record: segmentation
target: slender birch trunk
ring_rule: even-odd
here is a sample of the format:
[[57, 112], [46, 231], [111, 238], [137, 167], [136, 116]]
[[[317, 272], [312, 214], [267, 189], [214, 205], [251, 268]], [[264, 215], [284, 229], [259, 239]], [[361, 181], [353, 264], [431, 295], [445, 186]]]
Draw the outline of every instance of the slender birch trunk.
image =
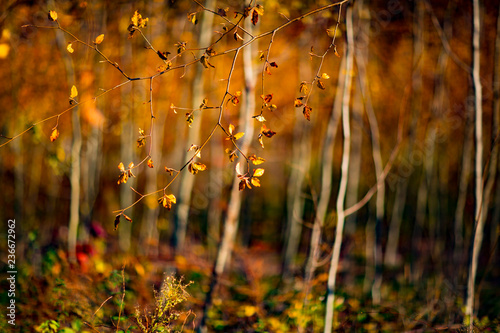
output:
[[321, 185], [316, 213], [310, 240], [310, 248], [306, 266], [306, 286], [308, 286], [314, 274], [320, 253], [321, 235], [322, 230], [327, 214], [328, 205], [330, 200], [332, 188], [333, 161], [334, 155], [334, 144], [340, 120], [345, 86], [346, 86], [346, 77], [349, 75], [346, 66], [346, 54], [344, 51], [339, 70], [339, 74], [337, 86], [337, 90], [334, 103], [323, 142], [322, 154]]
[[[310, 131], [311, 125], [304, 122], [295, 120], [293, 133], [295, 133], [292, 149], [291, 168], [287, 189], [287, 223], [284, 242], [283, 261], [283, 275], [284, 279], [288, 279], [296, 267], [294, 263], [299, 249], [300, 242], [302, 231], [305, 197], [303, 192], [304, 180], [309, 171], [311, 162], [312, 138]], [[299, 66], [299, 77], [310, 77], [311, 73], [311, 65]], [[311, 36], [307, 33], [303, 33], [299, 43], [299, 48], [302, 49], [309, 41]], [[299, 63], [309, 63], [306, 58], [308, 55], [304, 53], [300, 53]]]
[[[175, 235], [174, 242], [176, 252], [182, 253], [185, 243], [187, 226], [195, 177], [187, 172], [183, 172], [179, 184], [179, 191], [177, 209], [175, 217]], [[205, 97], [203, 66], [194, 66], [195, 71], [191, 89], [191, 104], [193, 108], [198, 108]], [[210, 42], [213, 33], [212, 28], [214, 14], [205, 11], [201, 20], [200, 34], [198, 40], [199, 47], [206, 47]], [[199, 117], [194, 121], [189, 129], [186, 150], [193, 144], [199, 145], [201, 125], [204, 114], [200, 113]], [[216, 0], [207, 0], [205, 6], [211, 9], [215, 9]]]
[[[362, 34], [366, 36], [366, 40], [362, 46], [358, 41], [355, 51], [355, 58], [358, 70], [358, 80], [361, 93], [364, 101], [365, 109], [369, 123], [371, 136], [372, 148], [372, 154], [378, 183], [384, 168], [381, 150], [380, 135], [377, 118], [374, 111], [368, 86], [368, 78], [366, 66], [368, 58], [368, 51], [370, 12], [363, 8], [364, 4], [361, 0], [358, 4], [359, 12], [364, 14], [359, 23], [359, 29]], [[367, 242], [366, 247], [367, 258], [371, 257], [371, 267], [367, 263], [365, 285], [364, 290], [371, 289], [372, 298], [373, 304], [379, 304], [381, 299], [380, 292], [380, 288], [382, 281], [382, 274], [381, 270], [382, 258], [381, 226], [385, 215], [385, 182], [377, 191], [376, 198], [376, 214], [375, 225], [371, 219], [367, 222], [366, 233]]]
[[[70, 214], [68, 234], [68, 258], [70, 262], [76, 262], [76, 250], [78, 229], [80, 217], [80, 197], [81, 185], [80, 181], [81, 173], [81, 155], [82, 139], [79, 109], [78, 106], [71, 111], [72, 131], [73, 137], [71, 147], [70, 188], [71, 186], [70, 199]], [[76, 84], [74, 65], [68, 53], [63, 51], [62, 56], [66, 71], [67, 81], [71, 84], [72, 83]], [[60, 49], [65, 50], [66, 44], [63, 32], [57, 30], [56, 35], [56, 40]]]
[[[140, 245], [137, 249], [144, 255], [149, 255], [154, 256], [158, 255], [159, 249], [159, 233], [157, 228], [157, 224], [160, 208], [155, 198], [151, 197], [147, 199], [143, 215], [140, 234]], [[145, 192], [150, 193], [156, 191], [158, 187], [158, 171], [157, 169], [162, 158], [165, 124], [168, 113], [161, 112], [155, 115], [153, 136], [150, 138], [152, 146], [151, 153], [151, 158], [154, 162], [155, 168], [147, 173]], [[166, 6], [160, 2], [151, 2], [149, 10], [153, 13], [163, 11]], [[153, 41], [160, 36], [163, 32], [159, 25], [153, 25], [151, 28], [151, 40]], [[162, 94], [158, 94], [158, 99], [162, 99]], [[156, 98], [154, 102], [151, 95], [151, 103], [156, 103]]]
[[473, 230], [473, 245], [467, 287], [466, 310], [466, 314], [469, 318], [471, 330], [473, 326], [475, 291], [475, 282], [477, 270], [479, 254], [481, 248], [485, 221], [481, 217], [481, 207], [483, 203], [483, 182], [482, 184], [483, 175], [482, 171], [483, 165], [483, 147], [482, 110], [482, 88], [480, 80], [480, 36], [481, 32], [480, 11], [480, 5], [479, 0], [473, 0], [473, 12], [472, 63], [473, 72], [472, 73], [474, 90], [475, 106], [475, 195], [476, 199], [475, 220], [475, 226]]
[[336, 205], [337, 215], [337, 221], [336, 232], [327, 285], [327, 298], [326, 303], [325, 326], [324, 332], [329, 333], [333, 331], [334, 309], [335, 294], [334, 296], [336, 278], [340, 257], [340, 252], [342, 243], [343, 231], [345, 221], [344, 204], [347, 190], [347, 186], [350, 157], [350, 145], [351, 143], [349, 119], [349, 105], [350, 99], [352, 78], [353, 62], [354, 43], [353, 34], [353, 10], [351, 5], [348, 5], [346, 13], [346, 34], [347, 38], [346, 53], [346, 77], [344, 89], [342, 108], [343, 146], [343, 152], [341, 168], [341, 178]]
[[[497, 32], [495, 42], [494, 70], [493, 91], [493, 117], [492, 138], [499, 140], [500, 132], [500, 13], [497, 22]], [[497, 182], [496, 191], [492, 199], [495, 203], [492, 205], [495, 207], [492, 215], [491, 234], [491, 244], [495, 244], [498, 238], [499, 232], [497, 232], [500, 221], [500, 183]], [[500, 142], [498, 141], [493, 143], [495, 146], [491, 149], [493, 149], [490, 163], [495, 164], [494, 168], [491, 164], [489, 174], [490, 179], [495, 180], [500, 167]], [[493, 255], [494, 256], [498, 248], [499, 247], [495, 247]]]
[[[212, 303], [213, 292], [221, 275], [230, 261], [237, 233], [239, 223], [243, 192], [239, 190], [239, 179], [234, 177], [229, 200], [227, 215], [223, 225], [223, 231], [212, 273], [210, 288], [207, 293], [200, 326], [199, 332], [207, 332], [206, 322], [207, 312]], [[243, 95], [239, 120], [239, 124], [244, 124], [243, 131], [245, 134], [241, 141], [240, 149], [246, 155], [250, 146], [254, 131], [254, 122], [251, 120], [256, 108], [255, 95], [256, 77], [252, 57], [254, 57], [254, 48], [252, 43], [243, 49], [243, 62], [245, 82], [245, 91]], [[245, 20], [245, 29], [252, 34], [254, 29], [250, 20]], [[246, 34], [245, 41], [249, 38]]]
[[[136, 147], [134, 138], [137, 136], [139, 128], [134, 126], [134, 107], [137, 102], [134, 97], [134, 84], [129, 84], [122, 87], [121, 92], [121, 114], [120, 151], [120, 160], [126, 167], [133, 161], [135, 156], [134, 151]], [[122, 223], [118, 229], [120, 249], [125, 252], [129, 251], [131, 244], [131, 234], [132, 223]], [[134, 194], [130, 187], [135, 187], [135, 180], [132, 176], [128, 181], [126, 186], [120, 186], [120, 207], [126, 207], [132, 203]], [[129, 66], [133, 61], [133, 48], [130, 42], [125, 41], [121, 58], [122, 66]], [[131, 6], [125, 6], [122, 11], [122, 16], [128, 15], [132, 10]], [[133, 207], [126, 213], [132, 217], [134, 209]]]
[[471, 174], [472, 164], [473, 140], [474, 129], [472, 125], [472, 112], [470, 106], [466, 104], [466, 120], [464, 128], [465, 128], [461, 168], [458, 193], [457, 204], [455, 212], [454, 225], [454, 237], [455, 241], [454, 246], [454, 263], [457, 265], [462, 265], [466, 263], [465, 254], [464, 237], [463, 233], [464, 227], [465, 206], [467, 198], [467, 190], [469, 183]]
[[[420, 63], [424, 50], [424, 38], [423, 34], [424, 18], [424, 6], [423, 2], [414, 2], [414, 11], [413, 30], [414, 34], [413, 51], [413, 65], [414, 71], [412, 77], [412, 97], [409, 135], [408, 146], [402, 154], [407, 161], [413, 150], [418, 123], [418, 119], [421, 109], [422, 76]], [[393, 266], [397, 264], [397, 251], [399, 240], [400, 228], [406, 203], [408, 184], [411, 173], [411, 169], [407, 174], [400, 174], [401, 177], [397, 184], [395, 198], [384, 259], [385, 264]]]

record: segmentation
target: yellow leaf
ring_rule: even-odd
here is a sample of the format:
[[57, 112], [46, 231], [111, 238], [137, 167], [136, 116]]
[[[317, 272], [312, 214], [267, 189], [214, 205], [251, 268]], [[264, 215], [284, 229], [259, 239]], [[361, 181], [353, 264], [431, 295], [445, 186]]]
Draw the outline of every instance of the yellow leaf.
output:
[[102, 43], [102, 42], [104, 38], [104, 34], [99, 34], [101, 35], [97, 36], [94, 42], [95, 44], [99, 44]]
[[265, 162], [265, 159], [260, 157], [256, 157], [255, 155], [252, 155], [248, 157], [249, 161], [250, 159], [254, 165], [257, 165], [261, 164]]
[[188, 20], [193, 24], [197, 24], [198, 20], [197, 21], [196, 13], [192, 13], [188, 14]]
[[158, 201], [162, 206], [168, 210], [169, 210], [172, 208], [172, 204], [175, 204], [176, 202], [176, 197], [172, 194], [168, 194], [170, 195], [165, 195], [162, 197], [158, 199]]
[[167, 199], [171, 201], [171, 202], [175, 204], [176, 203], [176, 199], [175, 195], [171, 194], [167, 195], [166, 194]]
[[143, 19], [141, 14], [139, 14], [137, 10], [136, 10], [132, 18], [131, 19], [133, 25], [140, 28], [145, 28], [147, 23], [149, 19], [147, 18]]
[[72, 99], [76, 97], [77, 95], [78, 97], [78, 91], [75, 85], [73, 85], [71, 89], [70, 98]]
[[253, 175], [253, 177], [259, 177], [263, 175], [265, 170], [261, 168], [257, 168], [259, 169], [255, 169]]
[[124, 165], [121, 161], [118, 166], [118, 168], [121, 172], [125, 172], [125, 170]]
[[57, 12], [51, 10], [50, 12], [49, 10], [49, 20], [53, 21], [57, 21], [58, 17], [58, 16]]
[[252, 177], [251, 180], [252, 185], [256, 187], [260, 187], [260, 182], [259, 178], [256, 178]]
[[294, 106], [297, 107], [301, 107], [303, 104], [301, 100], [301, 98], [297, 98], [294, 102]]
[[74, 51], [74, 49], [72, 47], [72, 43], [69, 43], [67, 47], [67, 51], [70, 53], [73, 53]]
[[57, 129], [57, 128], [53, 130], [50, 137], [50, 141], [52, 142], [56, 140], [59, 136], [59, 131]]
[[153, 161], [150, 157], [150, 159], [148, 159], [147, 164], [149, 168], [153, 168]]
[[235, 128], [234, 125], [230, 124], [229, 127], [229, 132], [232, 136], [232, 134]]
[[253, 117], [258, 121], [260, 122], [264, 122], [267, 120], [261, 115]]
[[193, 164], [193, 168], [197, 170], [202, 171], [206, 170], [207, 167], [203, 163], [195, 162], [193, 163], [191, 164]]
[[241, 132], [238, 132], [240, 133], [237, 133], [233, 136], [235, 141], [236, 140], [237, 140], [244, 136], [245, 133]]
[[263, 14], [264, 16], [264, 8], [263, 6], [258, 4], [254, 9], [257, 13], [257, 14], [262, 16]]

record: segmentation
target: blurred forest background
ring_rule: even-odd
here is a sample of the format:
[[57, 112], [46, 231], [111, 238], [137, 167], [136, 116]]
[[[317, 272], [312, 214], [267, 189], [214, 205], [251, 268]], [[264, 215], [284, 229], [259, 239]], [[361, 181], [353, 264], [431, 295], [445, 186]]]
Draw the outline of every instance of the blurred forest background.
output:
[[[336, 27], [340, 5], [325, 9], [254, 41], [236, 54], [233, 50], [249, 39], [247, 31], [257, 37], [332, 1], [252, 1], [253, 12], [235, 29], [228, 21], [236, 23], [246, 7], [242, 1], [203, 1], [213, 14], [191, 0], [109, 1], [50, 0], [34, 1], [4, 0], [0, 5], [0, 174], [1, 180], [0, 219], [5, 227], [9, 219], [16, 220], [17, 311], [16, 324], [21, 331], [64, 332], [150, 331], [162, 299], [173, 299], [180, 318], [159, 324], [189, 331], [202, 328], [212, 332], [323, 332], [328, 291], [335, 293], [334, 329], [340, 331], [465, 331], [467, 288], [474, 242], [483, 231], [474, 286], [475, 329], [500, 330], [500, 260], [498, 248], [500, 201], [498, 138], [500, 119], [500, 3], [480, 0], [480, 13], [474, 11], [473, 1], [349, 1], [342, 6], [338, 31]], [[231, 163], [229, 153], [235, 148], [217, 123], [223, 105], [221, 125], [227, 132], [230, 124], [245, 135], [235, 141], [246, 156], [256, 155], [266, 162], [252, 168], [264, 168], [259, 187], [240, 191], [235, 166], [238, 161], [246, 173], [244, 156]], [[195, 160], [208, 167], [194, 175], [184, 168], [165, 192], [161, 191], [174, 177], [164, 167], [179, 170], [196, 152], [188, 148], [205, 143], [215, 125], [215, 133]], [[474, 81], [473, 13], [479, 15], [479, 80]], [[136, 10], [149, 21], [129, 39], [131, 18]], [[122, 218], [115, 231], [115, 212], [134, 203], [141, 195], [159, 190], [123, 212], [134, 222]], [[117, 165], [139, 165], [125, 184], [116, 184], [121, 174]], [[332, 285], [332, 266], [342, 218], [340, 261]], [[1, 229], [2, 272], [7, 272], [7, 227]], [[41, 122], [68, 109], [71, 86], [78, 88], [77, 106], [57, 117]], [[165, 194], [174, 194], [177, 200], [169, 211], [157, 202]], [[261, 114], [275, 136], [262, 135], [262, 124], [253, 117]], [[197, 61], [215, 41], [207, 68]], [[135, 309], [150, 319], [151, 327], [142, 328]], [[7, 304], [7, 280], [2, 278], [2, 305]], [[110, 62], [93, 49], [97, 35], [105, 34], [98, 48]], [[185, 115], [204, 102], [208, 107], [193, 112], [194, 120]], [[58, 13], [57, 23], [48, 19], [49, 9]], [[112, 62], [131, 78], [147, 78], [128, 82]], [[309, 122], [305, 116], [303, 103], [312, 108]], [[91, 47], [56, 28], [58, 24]], [[158, 51], [169, 52], [164, 62], [147, 41]], [[60, 137], [50, 141], [56, 124]], [[25, 135], [8, 140], [35, 124]], [[370, 201], [356, 206], [368, 192]], [[149, 79], [169, 67], [178, 68]], [[0, 328], [9, 328], [1, 315]], [[476, 104], [479, 81], [483, 89]], [[182, 282], [173, 281], [171, 276], [184, 277]], [[155, 130], [150, 137], [153, 113]], [[184, 42], [187, 50], [177, 55]], [[272, 101], [261, 98], [272, 93]]]

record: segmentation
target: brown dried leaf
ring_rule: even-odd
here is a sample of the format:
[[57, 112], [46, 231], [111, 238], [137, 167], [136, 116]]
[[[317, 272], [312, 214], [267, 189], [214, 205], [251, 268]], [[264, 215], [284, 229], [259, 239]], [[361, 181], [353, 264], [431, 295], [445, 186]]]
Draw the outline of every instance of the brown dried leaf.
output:
[[265, 103], [270, 103], [272, 101], [273, 95], [274, 94], [266, 94], [268, 95], [262, 95], [260, 96], [263, 100]]
[[168, 60], [168, 55], [171, 53], [167, 51], [166, 52], [162, 52], [158, 50], [157, 53], [159, 57], [163, 60]]
[[308, 82], [302, 81], [299, 87], [299, 91], [304, 94], [307, 94], [309, 90], [307, 83]]
[[208, 56], [203, 55], [200, 59], [200, 63], [207, 69], [210, 67], [215, 68], [208, 60]]
[[114, 230], [116, 231], [120, 222], [120, 218], [121, 214], [117, 214], [119, 215], [116, 215], [114, 222]]
[[261, 128], [261, 134], [269, 138], [273, 137], [273, 136], [277, 133], [268, 128], [267, 127], [264, 123]]
[[165, 172], [169, 173], [170, 176], [172, 176], [175, 171], [176, 173], [176, 170], [172, 168], [164, 167], [165, 171]]
[[325, 90], [325, 86], [323, 82], [321, 80], [317, 80], [317, 84], [318, 88], [323, 89], [321, 90]]
[[224, 9], [222, 8], [218, 8], [217, 12], [219, 16], [220, 15], [222, 17], [226, 17], [227, 15], [227, 11], [228, 13], [229, 8]]
[[312, 108], [310, 106], [306, 105], [305, 105], [303, 109], [303, 114], [305, 118], [309, 121], [310, 121], [310, 115], [312, 111]]

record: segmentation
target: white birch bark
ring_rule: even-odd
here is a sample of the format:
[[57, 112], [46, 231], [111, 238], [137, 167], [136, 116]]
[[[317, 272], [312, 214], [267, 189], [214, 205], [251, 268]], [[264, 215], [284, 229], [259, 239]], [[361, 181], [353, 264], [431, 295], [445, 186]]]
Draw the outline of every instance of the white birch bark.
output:
[[473, 73], [472, 71], [475, 105], [475, 195], [476, 199], [475, 220], [475, 229], [473, 241], [473, 247], [467, 286], [466, 313], [470, 321], [470, 328], [472, 329], [474, 313], [475, 285], [479, 254], [481, 248], [483, 237], [483, 231], [485, 222], [481, 217], [481, 208], [483, 201], [483, 188], [482, 184], [483, 174], [482, 170], [483, 166], [483, 145], [482, 108], [482, 88], [480, 80], [480, 39], [481, 29], [479, 0], [473, 0], [473, 27], [472, 48], [473, 52], [472, 59], [472, 63]]
[[342, 242], [343, 232], [345, 220], [344, 206], [347, 189], [347, 186], [350, 157], [350, 148], [351, 140], [350, 136], [349, 111], [352, 78], [353, 62], [354, 43], [353, 36], [353, 11], [352, 6], [348, 5], [346, 13], [346, 34], [347, 38], [346, 53], [346, 78], [344, 88], [342, 107], [343, 146], [343, 151], [341, 169], [341, 178], [336, 205], [337, 215], [337, 221], [336, 232], [327, 285], [327, 295], [324, 333], [328, 333], [332, 332], [333, 327], [335, 295], [334, 297], [336, 278], [340, 257], [340, 253]]

